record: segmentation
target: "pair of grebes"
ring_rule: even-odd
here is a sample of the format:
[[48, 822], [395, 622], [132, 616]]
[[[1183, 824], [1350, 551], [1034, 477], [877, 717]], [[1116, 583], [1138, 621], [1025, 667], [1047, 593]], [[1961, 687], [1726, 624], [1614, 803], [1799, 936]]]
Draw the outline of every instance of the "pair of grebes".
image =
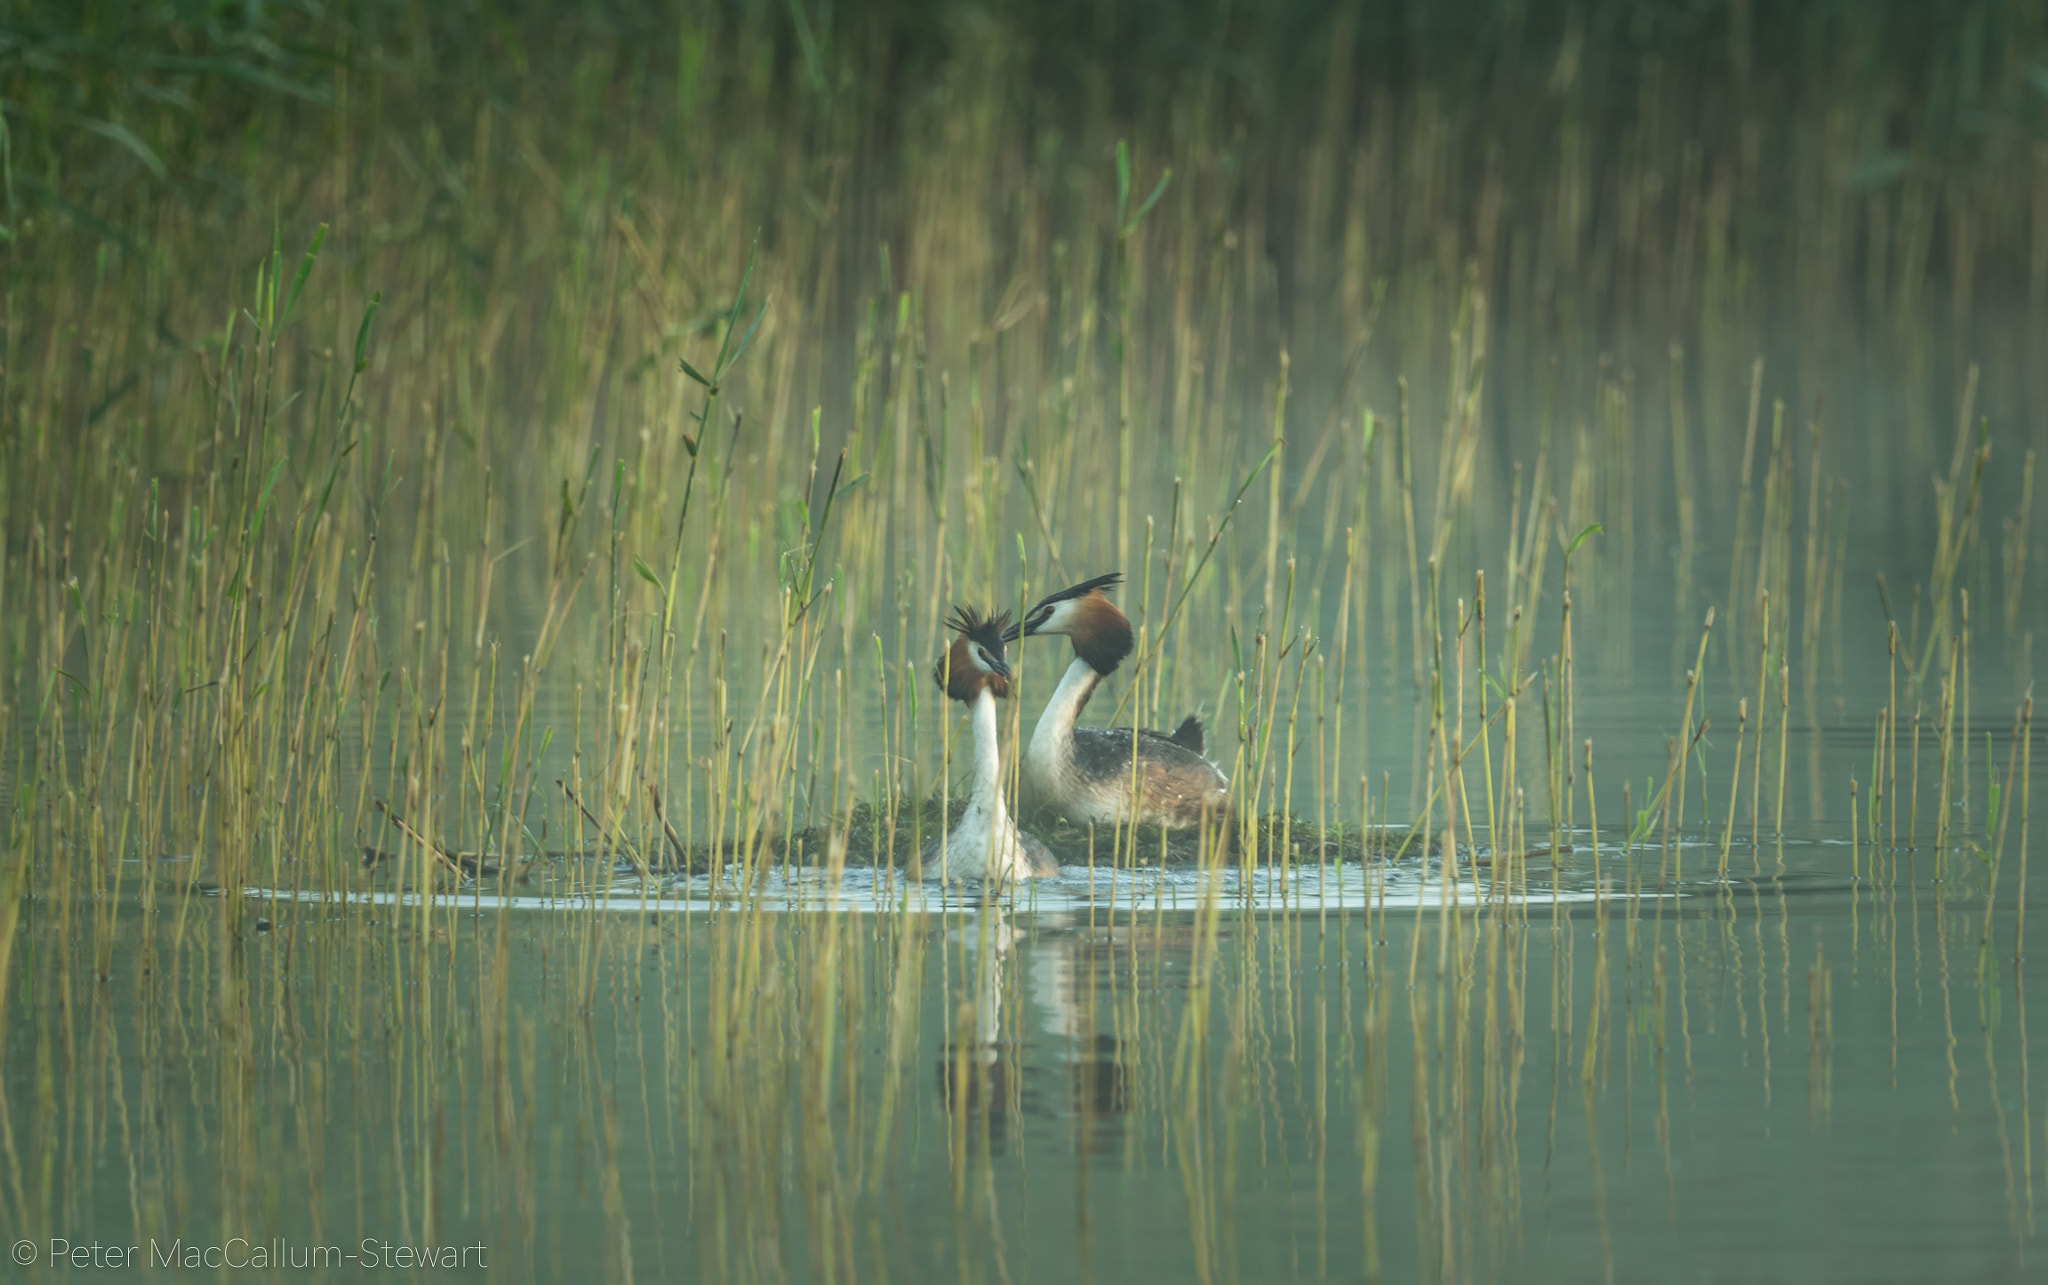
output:
[[1075, 725], [1097, 686], [1131, 654], [1135, 640], [1129, 620], [1104, 592], [1122, 579], [1113, 572], [1060, 590], [1037, 602], [1016, 625], [1007, 612], [988, 614], [962, 607], [946, 622], [956, 637], [933, 670], [936, 681], [951, 699], [968, 706], [973, 718], [974, 778], [967, 808], [953, 830], [928, 846], [922, 857], [926, 875], [1003, 885], [1058, 873], [1058, 864], [1042, 842], [1018, 829], [1003, 798], [995, 700], [1008, 698], [1011, 673], [1005, 648], [1025, 636], [1065, 635], [1075, 655], [1039, 720], [1022, 757], [1022, 790], [1027, 801], [1079, 824], [1139, 823], [1174, 828], [1193, 827], [1226, 803], [1228, 779], [1205, 755], [1201, 720], [1190, 714], [1172, 734], [1126, 728], [1090, 729]]

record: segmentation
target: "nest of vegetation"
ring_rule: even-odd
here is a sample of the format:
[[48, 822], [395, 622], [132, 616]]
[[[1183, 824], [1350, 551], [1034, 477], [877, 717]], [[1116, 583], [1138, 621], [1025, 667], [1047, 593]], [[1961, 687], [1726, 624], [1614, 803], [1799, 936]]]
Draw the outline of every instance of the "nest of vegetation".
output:
[[[1284, 850], [1297, 865], [1385, 860], [1402, 850], [1406, 827], [1318, 826], [1301, 816], [1275, 812], [1259, 816], [1247, 827], [1241, 815], [1226, 814], [1206, 832], [1141, 825], [1132, 828], [1079, 825], [1055, 813], [1037, 812], [1023, 818], [1022, 827], [1044, 842], [1063, 866], [1112, 865], [1191, 868], [1220, 858], [1230, 864], [1277, 865]], [[754, 855], [765, 853], [772, 864], [821, 869], [831, 863], [835, 844], [844, 841], [843, 865], [848, 868], [907, 868], [931, 839], [958, 820], [966, 807], [963, 799], [944, 807], [936, 796], [886, 807], [860, 802], [841, 820], [763, 837]], [[438, 874], [452, 881], [507, 878], [525, 884], [536, 874], [579, 864], [671, 876], [701, 874], [748, 859], [745, 841], [685, 843], [670, 835], [649, 853], [619, 842], [571, 850], [547, 850], [507, 860], [494, 853], [463, 852], [433, 845]], [[380, 874], [406, 869], [407, 846], [360, 846], [363, 868]], [[1408, 842], [1406, 857], [1422, 856], [1425, 845], [1418, 839]]]

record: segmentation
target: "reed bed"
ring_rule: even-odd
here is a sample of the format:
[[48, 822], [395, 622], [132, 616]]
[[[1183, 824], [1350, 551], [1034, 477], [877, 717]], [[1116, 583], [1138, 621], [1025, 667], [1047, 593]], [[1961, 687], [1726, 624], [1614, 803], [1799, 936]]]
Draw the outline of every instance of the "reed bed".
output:
[[[2031, 760], [2032, 480], [2048, 334], [2048, 149], [2023, 129], [1970, 133], [1974, 112], [2032, 120], [2041, 17], [1992, 4], [1922, 56], [1903, 5], [1847, 43], [1784, 43], [1794, 19], [1731, 5], [1714, 57], [1640, 51], [1595, 13], [1507, 4], [1391, 36], [1369, 9], [1205, 19], [1133, 39], [1115, 7], [1067, 62], [1023, 6], [938, 15], [880, 6], [836, 26], [804, 5], [502, 13], [475, 28], [371, 2], [268, 18], [267, 32], [171, 23], [179, 56], [135, 62], [89, 5], [65, 45], [24, 26], [24, 65], [0, 320], [0, 781], [10, 800], [0, 871], [0, 1207], [35, 1229], [90, 1208], [139, 1236], [176, 1234], [202, 1169], [219, 1194], [205, 1226], [491, 1239], [527, 1272], [767, 1279], [1109, 1270], [1121, 1251], [1088, 1211], [1104, 1158], [1181, 1196], [1173, 1271], [1211, 1282], [1272, 1264], [1249, 1219], [1313, 1177], [1287, 1238], [1325, 1276], [1512, 1275], [1536, 1130], [1585, 1164], [1597, 1265], [1628, 1269], [1616, 1151], [1677, 1185], [1671, 1088], [1694, 1089], [1696, 1032], [1770, 1062], [1804, 1014], [1808, 1123], [1838, 1119], [1835, 1010], [1888, 986], [1892, 1074], [1930, 1071], [1897, 1006], [1930, 925], [1948, 1096], [1959, 1095], [1950, 960], [1973, 962], [1988, 1084], [2020, 1022]], [[1145, 727], [1203, 712], [1234, 807], [1190, 833], [1030, 821], [1068, 868], [1067, 892], [945, 897], [917, 863], [963, 799], [963, 731], [928, 677], [953, 603], [1010, 607], [1113, 568], [1138, 648], [1091, 714]], [[1004, 737], [1017, 747], [1066, 658], [1060, 640], [1022, 642]], [[1849, 900], [1850, 939], [1791, 919], [1798, 875], [1820, 872]], [[2013, 1245], [2031, 1244], [2033, 1130], [1987, 1135], [2024, 1150]], [[65, 99], [43, 73], [68, 57], [142, 77], [154, 100], [81, 69]], [[574, 1225], [546, 1218], [564, 1165], [577, 1170]], [[854, 884], [877, 913], [812, 915]], [[1056, 1253], [1022, 1232], [1045, 1216], [1074, 1232]], [[127, 1163], [118, 1200], [85, 1158]]]

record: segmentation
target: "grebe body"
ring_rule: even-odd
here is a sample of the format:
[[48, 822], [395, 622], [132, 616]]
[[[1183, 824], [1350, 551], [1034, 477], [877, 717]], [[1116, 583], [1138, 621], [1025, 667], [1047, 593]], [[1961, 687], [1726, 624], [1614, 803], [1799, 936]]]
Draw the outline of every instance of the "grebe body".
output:
[[966, 811], [948, 833], [928, 844], [922, 855], [924, 874], [947, 881], [991, 881], [998, 884], [1058, 874], [1058, 864], [1042, 842], [1018, 830], [1003, 799], [996, 700], [1007, 697], [1010, 671], [1003, 653], [1010, 624], [1007, 612], [985, 617], [970, 609], [960, 609], [947, 624], [957, 633], [947, 655], [934, 668], [934, 679], [950, 699], [969, 706], [974, 752], [973, 782]]
[[1027, 612], [1021, 635], [1065, 634], [1075, 655], [1036, 726], [1022, 760], [1024, 792], [1036, 805], [1060, 812], [1076, 823], [1136, 822], [1175, 828], [1193, 827], [1228, 804], [1228, 778], [1204, 755], [1205, 735], [1200, 719], [1190, 714], [1172, 733], [1124, 728], [1079, 728], [1078, 718], [1104, 677], [1113, 672], [1132, 651], [1135, 640], [1128, 619], [1102, 591], [1120, 581], [1121, 575], [1112, 572], [1050, 595]]

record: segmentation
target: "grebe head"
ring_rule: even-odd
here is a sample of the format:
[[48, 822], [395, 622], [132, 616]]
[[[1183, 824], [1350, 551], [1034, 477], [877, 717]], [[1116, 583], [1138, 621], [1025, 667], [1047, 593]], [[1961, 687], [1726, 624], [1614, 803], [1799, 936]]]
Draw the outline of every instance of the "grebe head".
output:
[[1007, 611], [986, 615], [971, 607], [960, 607], [946, 623], [957, 634], [946, 655], [935, 664], [933, 679], [951, 699], [965, 703], [972, 701], [985, 689], [998, 699], [1008, 698], [1011, 671], [1005, 657], [1006, 638], [1015, 632]]
[[1076, 655], [1104, 676], [1114, 671], [1134, 648], [1134, 635], [1127, 617], [1102, 591], [1121, 583], [1121, 573], [1109, 573], [1079, 583], [1042, 598], [1024, 617], [1021, 635], [1063, 634], [1069, 637]]

